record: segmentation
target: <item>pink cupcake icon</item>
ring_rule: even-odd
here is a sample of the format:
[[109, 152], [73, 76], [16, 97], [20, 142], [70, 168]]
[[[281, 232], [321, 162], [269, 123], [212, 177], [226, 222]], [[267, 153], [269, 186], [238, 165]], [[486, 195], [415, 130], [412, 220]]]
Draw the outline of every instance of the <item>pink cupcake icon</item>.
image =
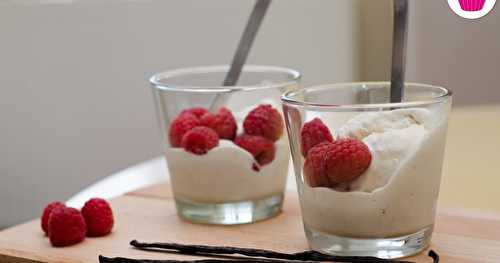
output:
[[459, 0], [460, 5], [462, 10], [470, 12], [475, 11], [479, 11], [483, 9], [484, 5], [486, 0]]

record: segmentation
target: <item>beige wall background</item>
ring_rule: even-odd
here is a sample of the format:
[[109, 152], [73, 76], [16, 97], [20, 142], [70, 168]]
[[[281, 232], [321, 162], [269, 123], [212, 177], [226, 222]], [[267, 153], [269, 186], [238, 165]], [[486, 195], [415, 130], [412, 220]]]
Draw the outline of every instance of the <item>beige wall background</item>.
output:
[[[152, 102], [146, 79], [154, 72], [180, 67], [228, 63], [253, 3], [249, 0], [168, 0], [6, 0], [0, 2], [0, 209], [0, 228], [38, 216], [44, 204], [52, 200], [64, 200], [88, 185], [123, 168], [159, 155], [161, 151]], [[313, 0], [274, 0], [249, 59], [251, 63], [281, 65], [298, 69], [304, 73], [304, 85], [361, 80], [384, 80], [389, 78], [391, 27], [391, 2], [387, 0]], [[456, 16], [448, 8], [445, 0], [413, 0], [411, 4], [411, 20], [408, 62], [408, 80], [440, 84], [454, 89], [456, 106], [469, 104], [492, 103], [500, 104], [500, 90], [497, 86], [500, 63], [500, 10], [498, 6], [490, 15], [478, 21], [467, 21]]]
[[461, 18], [450, 11], [446, 1], [418, 1], [414, 8], [413, 18], [414, 24], [412, 60], [415, 64], [409, 71], [410, 79], [428, 82], [434, 82], [448, 87], [454, 91], [456, 105], [468, 104], [491, 103], [500, 104], [500, 89], [498, 84], [500, 75], [500, 5], [498, 1], [494, 10], [489, 14], [481, 19], [472, 21]]
[[[500, 104], [500, 89], [498, 84], [500, 71], [500, 8], [498, 3], [494, 10], [486, 16], [480, 19], [471, 21], [458, 16], [451, 11], [446, 0], [415, 0], [410, 2], [410, 20], [407, 65], [407, 80], [442, 85], [454, 91], [454, 106], [481, 104]], [[381, 0], [375, 1], [363, 0], [361, 6], [362, 40], [361, 61], [361, 75], [364, 80], [375, 80], [388, 79], [389, 75], [390, 51], [392, 31], [388, 30], [392, 27], [391, 0]]]

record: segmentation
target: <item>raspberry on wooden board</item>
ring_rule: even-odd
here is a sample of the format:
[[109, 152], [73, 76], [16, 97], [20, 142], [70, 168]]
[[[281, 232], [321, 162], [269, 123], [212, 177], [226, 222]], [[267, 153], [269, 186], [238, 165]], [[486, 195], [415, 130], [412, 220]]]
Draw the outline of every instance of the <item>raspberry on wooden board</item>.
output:
[[85, 220], [82, 215], [80, 211], [74, 208], [66, 207], [56, 207], [51, 213], [49, 217], [48, 224], [48, 234], [51, 244], [56, 247], [69, 246], [80, 242], [84, 240], [86, 235], [86, 225]]
[[87, 236], [97, 237], [106, 235], [110, 233], [113, 227], [114, 223], [114, 219], [112, 209], [108, 202], [106, 200], [99, 198], [92, 198], [85, 203], [81, 211], [86, 223], [87, 229]]
[[48, 204], [45, 208], [41, 217], [41, 227], [45, 234], [48, 234], [48, 222], [51, 212], [52, 214], [53, 209], [60, 207], [65, 207], [65, 204], [61, 202], [57, 201], [56, 201]]

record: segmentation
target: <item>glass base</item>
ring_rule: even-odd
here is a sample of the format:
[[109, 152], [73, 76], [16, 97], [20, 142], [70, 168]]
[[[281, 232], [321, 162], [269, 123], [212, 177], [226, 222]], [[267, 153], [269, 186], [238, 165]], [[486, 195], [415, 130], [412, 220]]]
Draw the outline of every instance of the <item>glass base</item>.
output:
[[270, 218], [280, 213], [284, 197], [281, 194], [258, 200], [229, 203], [219, 203], [215, 204], [207, 203], [201, 203], [175, 198], [178, 214], [181, 218], [196, 223], [225, 225], [246, 224]]
[[416, 254], [426, 249], [430, 243], [433, 228], [433, 224], [413, 234], [397, 237], [374, 239], [358, 239], [332, 235], [321, 232], [304, 225], [304, 227], [311, 249], [328, 254], [343, 256], [372, 256], [387, 259], [391, 259], [404, 257]]

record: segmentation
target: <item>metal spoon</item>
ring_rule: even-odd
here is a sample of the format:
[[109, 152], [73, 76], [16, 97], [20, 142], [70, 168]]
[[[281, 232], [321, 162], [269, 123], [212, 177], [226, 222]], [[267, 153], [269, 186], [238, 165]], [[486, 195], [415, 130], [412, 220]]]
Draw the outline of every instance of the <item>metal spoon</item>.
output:
[[409, 5], [408, 0], [394, 0], [394, 23], [393, 36], [392, 59], [391, 79], [390, 96], [390, 102], [394, 103], [402, 101], [404, 94], [405, 66], [406, 68], [406, 50], [408, 30], [408, 13]]
[[[272, 0], [257, 0], [245, 28], [239, 43], [235, 54], [234, 54], [230, 68], [222, 85], [225, 86], [234, 86], [238, 82], [243, 66], [245, 63], [255, 38], [268, 8]], [[214, 111], [226, 103], [231, 93], [226, 93], [224, 94], [217, 94], [209, 107], [210, 111]]]

